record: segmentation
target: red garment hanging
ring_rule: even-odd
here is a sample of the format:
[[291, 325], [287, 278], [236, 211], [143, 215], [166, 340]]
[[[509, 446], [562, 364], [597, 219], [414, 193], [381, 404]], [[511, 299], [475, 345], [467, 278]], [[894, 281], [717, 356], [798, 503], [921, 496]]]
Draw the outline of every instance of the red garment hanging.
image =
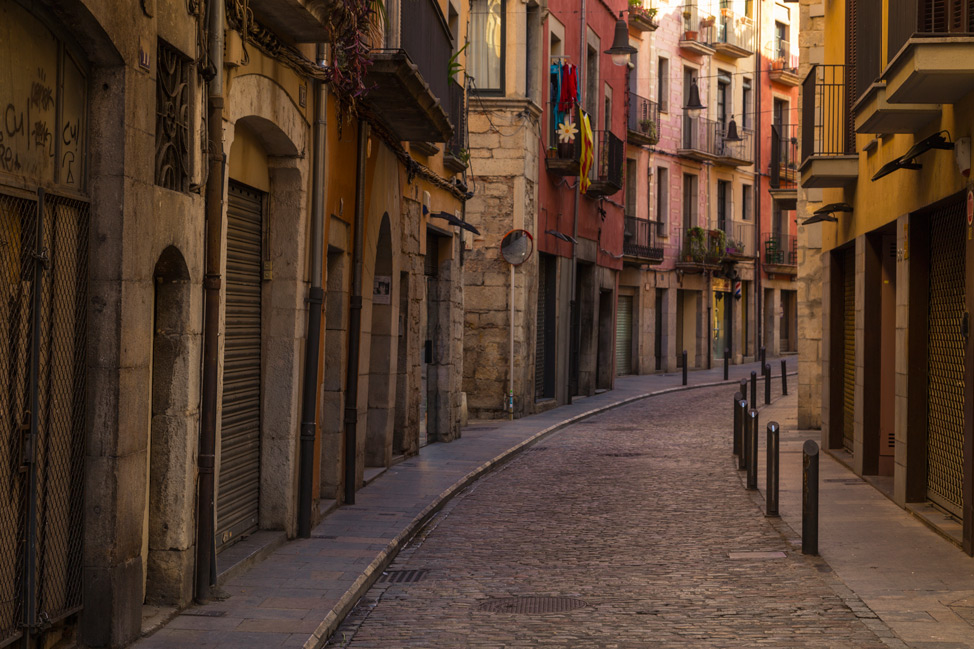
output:
[[569, 114], [575, 105], [577, 94], [577, 75], [575, 66], [572, 64], [564, 64], [562, 71], [562, 78], [561, 93], [558, 106], [560, 112]]

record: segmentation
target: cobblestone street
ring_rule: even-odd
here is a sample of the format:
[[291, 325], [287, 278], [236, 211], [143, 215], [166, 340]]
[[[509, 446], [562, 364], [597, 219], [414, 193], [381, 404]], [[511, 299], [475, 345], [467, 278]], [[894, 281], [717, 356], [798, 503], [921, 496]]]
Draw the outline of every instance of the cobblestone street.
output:
[[[767, 520], [738, 477], [729, 447], [729, 390], [727, 386], [653, 397], [610, 411], [548, 437], [453, 500], [397, 558], [335, 634], [327, 646], [374, 647], [869, 647], [902, 646], [868, 608], [843, 588], [824, 562], [801, 555], [799, 544], [778, 521]], [[548, 612], [496, 612], [531, 604]], [[562, 598], [497, 602], [496, 598]]]

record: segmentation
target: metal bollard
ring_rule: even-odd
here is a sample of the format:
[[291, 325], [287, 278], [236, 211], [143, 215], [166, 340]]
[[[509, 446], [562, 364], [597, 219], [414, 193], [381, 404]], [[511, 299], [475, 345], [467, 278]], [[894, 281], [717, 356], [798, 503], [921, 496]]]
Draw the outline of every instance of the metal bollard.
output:
[[683, 349], [682, 356], [682, 385], [685, 386], [687, 385], [687, 374], [688, 370], [687, 363], [687, 351]]
[[807, 440], [803, 446], [803, 485], [802, 508], [802, 554], [818, 555], [819, 474], [819, 448], [815, 441]]
[[756, 398], [756, 388], [757, 376], [755, 371], [752, 371], [750, 378], [751, 387], [750, 394], [750, 407], [752, 408], [756, 407], [757, 403]]
[[747, 463], [746, 490], [757, 490], [757, 476], [758, 452], [757, 448], [758, 440], [758, 411], [752, 408], [748, 413], [746, 434], [747, 438], [746, 444], [747, 448]]
[[787, 379], [787, 373], [786, 360], [782, 359], [781, 362], [781, 369], [782, 391], [782, 396], [788, 396]]
[[765, 405], [769, 405], [771, 402], [771, 368], [769, 364], [764, 366], [765, 394]]
[[762, 346], [760, 349], [760, 360], [762, 368], [763, 368], [766, 363], [766, 348]]
[[729, 377], [729, 370], [730, 352], [729, 348], [724, 351], [724, 363], [723, 380], [727, 381]]
[[738, 455], [738, 470], [744, 470], [746, 467], [746, 459], [747, 455], [746, 446], [747, 434], [746, 436], [747, 415], [748, 407], [746, 399], [742, 398], [737, 402], [736, 407], [740, 423], [739, 431], [740, 437], [739, 441], [740, 445], [740, 451]]
[[742, 400], [743, 396], [739, 391], [734, 394], [733, 405], [733, 420], [734, 424], [733, 433], [733, 455], [741, 455], [741, 434], [740, 430], [742, 419], [739, 409], [739, 402]]
[[741, 378], [739, 384], [741, 385], [739, 390], [742, 396], [742, 399], [746, 400], [748, 392], [747, 383], [747, 378]]
[[771, 421], [767, 426], [766, 469], [766, 517], [778, 517], [779, 489], [779, 423]]

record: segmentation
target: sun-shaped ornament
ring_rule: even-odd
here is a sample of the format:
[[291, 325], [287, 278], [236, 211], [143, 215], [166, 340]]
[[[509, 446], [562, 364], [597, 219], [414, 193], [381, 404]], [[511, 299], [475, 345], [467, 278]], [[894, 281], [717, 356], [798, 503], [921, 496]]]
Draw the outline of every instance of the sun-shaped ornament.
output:
[[573, 142], [578, 131], [578, 130], [574, 124], [569, 122], [564, 122], [559, 124], [557, 129], [559, 142], [564, 143], [569, 143]]

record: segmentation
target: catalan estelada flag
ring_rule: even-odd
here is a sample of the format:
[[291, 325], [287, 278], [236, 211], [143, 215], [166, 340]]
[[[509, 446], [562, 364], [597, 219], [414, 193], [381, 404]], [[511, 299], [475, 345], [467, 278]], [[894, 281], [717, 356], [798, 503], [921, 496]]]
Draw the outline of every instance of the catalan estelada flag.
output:
[[581, 192], [586, 192], [591, 183], [589, 175], [594, 160], [593, 143], [593, 133], [588, 114], [579, 109], [579, 121], [581, 142], [580, 159], [580, 171], [579, 175]]

